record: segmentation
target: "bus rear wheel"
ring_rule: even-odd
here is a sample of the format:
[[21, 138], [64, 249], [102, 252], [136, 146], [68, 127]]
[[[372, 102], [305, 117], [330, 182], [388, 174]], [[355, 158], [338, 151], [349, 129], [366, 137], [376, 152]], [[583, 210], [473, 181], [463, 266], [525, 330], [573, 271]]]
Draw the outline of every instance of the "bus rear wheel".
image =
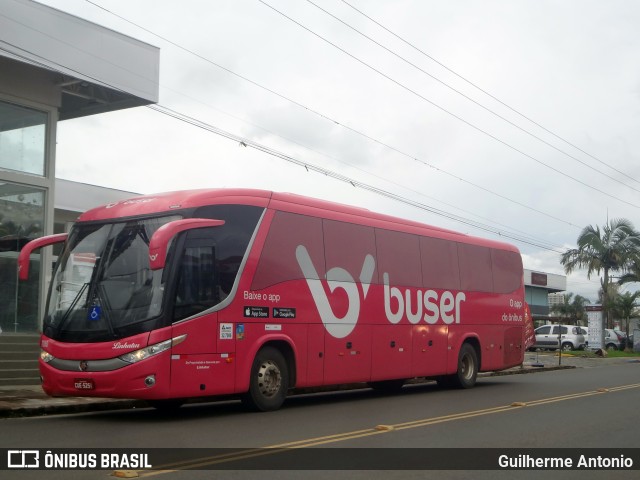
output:
[[244, 404], [252, 409], [260, 411], [270, 411], [277, 410], [283, 403], [286, 397], [289, 386], [289, 380], [288, 367], [284, 357], [279, 350], [272, 347], [266, 347], [259, 351], [254, 360], [251, 372], [249, 391], [242, 398]]
[[456, 374], [439, 377], [437, 380], [438, 384], [444, 387], [467, 388], [471, 388], [475, 385], [479, 368], [478, 356], [474, 347], [468, 343], [462, 345], [459, 353], [457, 370]]

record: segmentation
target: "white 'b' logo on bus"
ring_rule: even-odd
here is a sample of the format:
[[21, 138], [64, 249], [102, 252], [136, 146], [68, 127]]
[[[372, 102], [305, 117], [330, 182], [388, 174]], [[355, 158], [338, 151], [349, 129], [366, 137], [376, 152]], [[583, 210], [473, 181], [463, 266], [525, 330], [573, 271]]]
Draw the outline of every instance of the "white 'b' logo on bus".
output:
[[[299, 245], [296, 249], [296, 258], [305, 277], [324, 326], [330, 335], [337, 338], [344, 338], [353, 331], [357, 323], [360, 311], [360, 296], [357, 285], [351, 274], [341, 267], [335, 267], [326, 272], [326, 281], [331, 293], [340, 287], [347, 294], [348, 302], [348, 309], [344, 317], [337, 317], [332, 308], [322, 283], [305, 246]], [[368, 254], [365, 258], [359, 278], [364, 300], [366, 298], [375, 268], [375, 261], [373, 256]]]

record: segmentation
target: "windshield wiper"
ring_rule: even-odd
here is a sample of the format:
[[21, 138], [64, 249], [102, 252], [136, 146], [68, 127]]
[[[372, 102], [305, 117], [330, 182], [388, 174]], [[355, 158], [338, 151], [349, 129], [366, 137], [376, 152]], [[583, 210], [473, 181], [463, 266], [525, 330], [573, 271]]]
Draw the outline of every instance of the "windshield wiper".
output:
[[89, 282], [83, 284], [73, 299], [69, 307], [63, 315], [57, 328], [60, 331], [70, 316], [71, 312], [74, 310], [76, 305], [80, 299], [83, 293], [87, 289]]
[[99, 283], [96, 290], [96, 298], [102, 305], [104, 307], [102, 311], [108, 331], [115, 338], [115, 333], [111, 319], [109, 314], [111, 307], [108, 297], [104, 290], [104, 285], [101, 283]]

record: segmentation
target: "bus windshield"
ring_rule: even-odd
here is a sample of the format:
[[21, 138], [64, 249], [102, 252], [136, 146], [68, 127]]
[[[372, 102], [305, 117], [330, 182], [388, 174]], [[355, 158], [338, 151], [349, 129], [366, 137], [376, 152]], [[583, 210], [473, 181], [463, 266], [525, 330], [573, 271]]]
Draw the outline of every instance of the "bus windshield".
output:
[[149, 242], [155, 231], [165, 223], [182, 218], [175, 215], [165, 217], [106, 224], [76, 225], [70, 234], [66, 247], [57, 263], [52, 282], [43, 332], [48, 337], [59, 340], [81, 342], [106, 341], [153, 329], [153, 320], [160, 315], [163, 299], [162, 270], [151, 271], [149, 264]]

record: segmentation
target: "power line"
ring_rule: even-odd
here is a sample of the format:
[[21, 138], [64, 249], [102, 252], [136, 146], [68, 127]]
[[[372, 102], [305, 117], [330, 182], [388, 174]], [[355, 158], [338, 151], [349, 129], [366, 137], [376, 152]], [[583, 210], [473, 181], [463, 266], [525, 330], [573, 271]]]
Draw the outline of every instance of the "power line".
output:
[[500, 194], [488, 188], [479, 185], [464, 178], [451, 173], [414, 156], [354, 128], [290, 98], [253, 80], [217, 63], [169, 39], [146, 28], [98, 4], [91, 0], [84, 0], [89, 3], [114, 16], [168, 43], [173, 46], [202, 60], [250, 84], [299, 107], [323, 119], [352, 132], [416, 162], [420, 163], [448, 176], [509, 202], [566, 224], [575, 228], [582, 228], [570, 222], [522, 203]]
[[353, 186], [414, 207], [457, 222], [515, 241], [558, 253], [564, 252], [538, 243], [521, 236], [503, 232], [489, 226], [447, 212], [360, 181], [339, 173], [316, 165], [312, 163], [303, 161], [289, 155], [246, 138], [232, 133], [197, 119], [161, 105], [147, 105], [147, 107], [158, 112], [231, 140], [243, 146], [252, 148], [267, 154], [281, 159], [304, 168], [308, 171], [312, 171], [349, 184]]
[[[432, 165], [428, 164], [428, 163], [413, 157], [411, 157], [407, 154], [403, 154], [409, 156], [409, 158], [432, 168], [440, 172], [467, 183], [491, 194], [495, 195], [500, 198], [510, 201], [522, 207], [541, 214], [558, 221], [565, 223], [570, 226], [577, 228], [579, 228], [579, 227], [571, 223], [549, 214], [536, 209], [528, 205], [521, 203], [517, 202], [499, 194], [483, 187], [475, 184], [464, 179], [451, 174]], [[149, 30], [143, 28], [145, 27], [139, 27], [138, 25], [134, 24], [140, 28], [142, 28], [146, 31], [161, 38], [166, 41], [167, 41], [176, 46], [184, 50], [186, 50], [182, 47], [153, 33]], [[9, 45], [15, 49], [19, 49], [26, 52], [26, 53], [30, 53], [32, 55], [36, 55], [15, 45], [2, 41], [2, 43]], [[25, 27], [38, 32], [44, 35], [47, 35], [42, 32], [29, 26], [19, 22], [16, 22]], [[68, 67], [61, 65], [63, 67], [70, 71], [74, 72], [80, 75], [84, 75], [82, 73]], [[75, 45], [67, 44], [68, 45], [82, 52], [87, 53], [87, 52], [76, 46]], [[345, 162], [338, 160], [336, 160], [342, 163], [346, 163], [346, 164], [363, 171], [363, 170], [348, 163], [349, 162]], [[412, 191], [415, 193], [417, 193], [422, 196], [423, 196], [427, 197], [425, 195], [418, 192], [415, 192], [415, 190], [409, 189], [406, 187], [401, 187]], [[130, 23], [132, 23], [120, 16], [111, 12], [108, 12]], [[438, 200], [446, 205], [456, 208], [463, 211], [462, 209], [449, 205], [445, 202]], [[189, 53], [192, 53], [200, 58], [204, 58], [205, 57], [201, 57], [193, 52], [189, 50], [187, 50]], [[114, 89], [115, 90], [120, 90], [120, 89], [111, 85], [108, 85], [109, 87]], [[49, 66], [43, 63], [39, 63], [44, 67], [49, 69]], [[16, 21], [10, 18], [0, 14], [0, 16], [2, 16], [6, 18], [15, 22]], [[369, 137], [367, 137], [376, 142], [380, 143], [379, 141], [373, 138]], [[60, 41], [57, 38], [49, 36], [52, 40], [55, 40]], [[367, 173], [378, 178], [380, 178], [380, 177], [365, 171]], [[499, 222], [491, 221], [494, 223], [501, 225]], [[538, 239], [537, 242], [540, 243], [544, 241]], [[94, 3], [89, 0], [86, 0], [90, 3], [95, 5]], [[388, 182], [394, 184], [398, 186], [399, 185], [394, 182]], [[250, 125], [256, 126], [259, 128], [263, 128], [253, 124]], [[227, 115], [231, 115], [225, 112], [223, 112]], [[472, 215], [478, 216], [478, 215], [471, 213]], [[100, 81], [96, 79], [95, 79], [94, 80], [98, 82]], [[291, 141], [292, 140], [286, 139], [287, 141]], [[403, 153], [398, 150], [396, 150], [400, 153]], [[11, 51], [8, 50], [4, 50], [9, 52]], [[26, 59], [28, 57], [22, 57]], [[231, 73], [235, 73], [228, 70]], [[239, 118], [237, 117], [233, 117], [237, 119]], [[385, 179], [385, 181], [390, 181], [386, 179]], [[471, 212], [464, 212], [466, 213], [470, 213]], [[213, 64], [217, 66], [219, 65], [215, 64]], [[16, 54], [14, 53], [16, 52], [11, 52], [12, 53]], [[87, 78], [91, 78], [93, 77], [89, 77]], [[292, 143], [296, 143], [298, 142], [294, 142]], [[392, 148], [394, 147], [390, 147], [388, 148]], [[225, 67], [220, 67], [223, 68]], [[245, 77], [240, 77], [243, 78]], [[241, 120], [244, 121], [246, 120]]]
[[354, 6], [345, 0], [340, 0], [346, 5], [360, 14], [402, 42], [448, 71], [457, 77], [500, 104], [541, 129], [570, 146], [607, 167], [637, 183], [640, 182], [629, 175], [586, 151], [562, 137], [506, 103], [455, 71], [435, 58], [391, 30], [381, 23]]
[[[518, 233], [528, 235], [538, 243], [546, 241], [532, 236], [526, 232], [514, 228], [497, 221], [480, 215], [424, 193], [362, 168], [347, 161], [339, 159], [326, 153], [318, 151], [300, 142], [281, 135], [262, 126], [243, 118], [220, 109], [200, 100], [173, 89], [163, 86], [175, 93], [214, 110], [224, 115], [246, 124], [292, 144], [299, 146], [315, 154], [320, 155], [333, 161], [342, 164], [366, 174], [377, 179], [408, 191], [419, 196], [438, 202], [446, 206], [489, 222], [498, 226], [504, 227]], [[550, 217], [556, 219], [525, 204], [522, 204], [523, 207]], [[562, 248], [561, 246], [546, 242], [551, 246], [555, 248]], [[566, 222], [570, 227], [575, 225]], [[488, 193], [494, 194], [494, 192], [489, 191]], [[562, 219], [557, 220], [564, 222]]]
[[[4, 43], [11, 46], [15, 49], [19, 49], [31, 54], [34, 55], [33, 52], [29, 52], [15, 45], [10, 44], [6, 42], [2, 42]], [[75, 72], [81, 75], [83, 75], [82, 73], [78, 72], [75, 70], [65, 66], [61, 65], [60, 66], [62, 67], [67, 69], [67, 70]], [[111, 85], [106, 84], [102, 82], [104, 84], [115, 90], [120, 90], [120, 89]], [[495, 230], [496, 234], [501, 235], [505, 235], [499, 231]], [[45, 65], [44, 63], [41, 63], [41, 65], [49, 69], [49, 65]], [[468, 222], [467, 220], [467, 224], [473, 224], [473, 222], [469, 220]], [[93, 81], [94, 80], [99, 83], [101, 83], [96, 79], [94, 77]], [[353, 180], [348, 183], [354, 184]], [[93, 78], [89, 76], [88, 76], [88, 78]], [[462, 218], [464, 217], [460, 217], [458, 218]], [[539, 240], [538, 243], [540, 243]], [[336, 175], [331, 175], [334, 176]], [[452, 218], [454, 217], [449, 217]], [[492, 230], [487, 230], [490, 231]]]
[[412, 89], [403, 84], [332, 42], [274, 7], [263, 0], [256, 0], [258, 1], [301, 28], [342, 52], [359, 63], [390, 81], [400, 87], [470, 127], [507, 147], [512, 150], [557, 173], [575, 182], [604, 195], [632, 207], [640, 209], [640, 206], [624, 200], [594, 186], [588, 184], [547, 164], [535, 157], [526, 153], [494, 135], [448, 110]]
[[310, 0], [306, 0], [307, 2], [353, 31], [370, 41], [381, 48], [425, 75], [459, 95], [508, 124], [535, 139], [586, 167], [608, 178], [613, 181], [640, 193], [640, 189], [637, 189], [610, 175], [594, 167], [529, 131], [484, 105], [425, 70], [366, 34], [357, 29], [351, 25], [317, 4]]
[[[439, 211], [444, 214], [443, 216], [453, 219], [474, 227], [482, 229], [486, 231], [493, 232], [497, 235], [512, 239], [519, 242], [537, 246], [550, 250], [552, 249], [524, 239], [511, 235], [507, 235], [495, 229], [490, 229], [485, 226], [479, 228], [479, 223], [470, 221], [461, 217], [453, 216], [443, 211]], [[382, 190], [354, 180], [349, 180], [348, 178], [334, 172], [331, 172], [325, 169], [319, 173], [321, 173], [334, 178], [338, 178], [343, 177], [349, 183], [355, 187], [363, 188], [379, 194], [384, 194], [390, 198], [405, 198], [392, 193]], [[83, 75], [87, 78], [91, 78], [97, 82], [116, 90], [122, 91], [118, 88], [96, 79], [92, 77], [60, 64], [56, 64], [70, 71], [76, 72]], [[405, 203], [436, 213], [438, 210], [420, 203], [405, 199]], [[308, 171], [312, 165], [304, 162], [297, 161], [293, 162], [304, 166]], [[5, 51], [9, 52], [17, 56], [33, 61], [33, 58], [24, 57], [24, 56], [17, 55], [15, 51], [5, 49]], [[36, 56], [38, 55], [11, 44], [4, 42], [6, 44]], [[51, 69], [51, 65], [37, 62], [33, 63], [38, 63], [44, 67]], [[316, 170], [320, 167], [314, 167], [313, 170]], [[60, 71], [60, 73], [66, 73], [61, 71]]]
[[[346, 176], [325, 168], [319, 167], [309, 162], [305, 162], [271, 148], [262, 145], [247, 138], [236, 135], [197, 119], [160, 105], [146, 105], [151, 109], [192, 125], [232, 140], [246, 147], [250, 147], [262, 152], [303, 167], [308, 171], [313, 171], [361, 189], [449, 219], [520, 243], [526, 244], [561, 254], [563, 252], [543, 243], [533, 241], [529, 238], [505, 232], [471, 220], [404, 197]], [[44, 58], [37, 54], [5, 41], [0, 42], [15, 49], [11, 50], [0, 47], [0, 49], [20, 58], [34, 63], [48, 69], [53, 69], [63, 74], [62, 70], [54, 69], [51, 64], [52, 63], [61, 68], [92, 80], [122, 93], [122, 89], [80, 72], [67, 66], [55, 62], [44, 63]], [[16, 50], [21, 50], [31, 56], [21, 55]], [[38, 62], [34, 57], [42, 58], [43, 62]]]

